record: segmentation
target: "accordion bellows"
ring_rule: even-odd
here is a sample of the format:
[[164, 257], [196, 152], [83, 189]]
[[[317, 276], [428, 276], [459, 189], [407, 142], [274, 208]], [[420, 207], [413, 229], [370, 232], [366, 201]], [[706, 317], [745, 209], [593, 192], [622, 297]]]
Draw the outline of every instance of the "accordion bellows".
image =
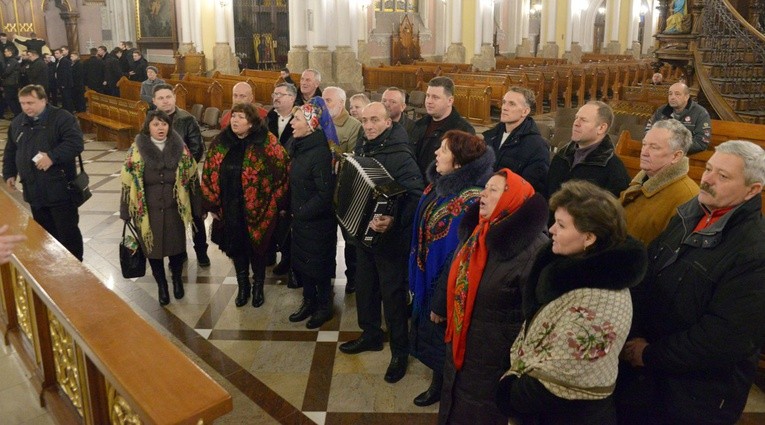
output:
[[367, 246], [372, 246], [377, 240], [379, 234], [368, 227], [369, 223], [375, 215], [392, 215], [397, 197], [406, 192], [406, 188], [395, 181], [383, 166], [375, 158], [344, 154], [341, 164], [334, 195], [335, 210], [337, 218], [341, 226], [353, 237]]

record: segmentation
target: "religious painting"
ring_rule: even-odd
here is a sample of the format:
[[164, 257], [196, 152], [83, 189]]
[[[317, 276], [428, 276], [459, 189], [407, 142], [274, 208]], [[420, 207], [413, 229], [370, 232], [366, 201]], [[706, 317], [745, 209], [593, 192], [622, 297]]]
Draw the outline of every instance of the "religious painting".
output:
[[144, 44], [157, 44], [174, 43], [176, 36], [175, 9], [175, 0], [136, 0], [136, 19], [138, 42]]
[[275, 42], [271, 33], [256, 34], [253, 35], [253, 45], [257, 64], [258, 63], [271, 63], [275, 61]]

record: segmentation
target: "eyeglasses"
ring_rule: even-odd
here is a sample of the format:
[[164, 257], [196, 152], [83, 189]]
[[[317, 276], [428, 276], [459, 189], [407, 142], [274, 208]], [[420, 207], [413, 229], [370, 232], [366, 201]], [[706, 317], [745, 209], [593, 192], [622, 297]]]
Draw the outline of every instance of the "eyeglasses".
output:
[[290, 93], [275, 93], [277, 92], [271, 94], [272, 98], [280, 98], [284, 96], [292, 96], [292, 94]]

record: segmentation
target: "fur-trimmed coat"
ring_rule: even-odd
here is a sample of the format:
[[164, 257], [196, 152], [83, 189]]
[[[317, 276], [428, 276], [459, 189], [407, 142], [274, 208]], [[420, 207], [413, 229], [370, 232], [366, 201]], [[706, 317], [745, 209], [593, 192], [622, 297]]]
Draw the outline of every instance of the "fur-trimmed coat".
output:
[[620, 196], [620, 201], [624, 208], [627, 227], [629, 234], [647, 245], [661, 233], [675, 214], [678, 207], [699, 194], [699, 186], [687, 175], [689, 168], [688, 158], [684, 157], [678, 163], [669, 165], [649, 179], [645, 171], [641, 171], [634, 177], [629, 186]]
[[479, 201], [481, 190], [491, 175], [495, 154], [490, 148], [482, 156], [462, 166], [451, 173], [443, 176], [436, 171], [435, 163], [431, 163], [426, 174], [430, 183], [420, 200], [415, 217], [409, 261], [409, 284], [414, 296], [413, 302], [414, 306], [410, 336], [411, 353], [430, 368], [439, 373], [443, 370], [444, 354], [445, 323], [437, 325], [430, 320], [431, 302], [437, 305], [445, 306], [445, 292], [435, 292], [436, 286], [444, 286], [448, 275], [452, 257], [459, 242], [458, 231], [460, 223], [468, 209]]
[[[486, 237], [488, 259], [478, 287], [468, 333], [464, 361], [461, 370], [457, 373], [452, 355], [446, 355], [444, 366], [444, 380], [439, 411], [439, 424], [458, 424], [507, 425], [507, 417], [500, 412], [495, 404], [496, 388], [500, 378], [509, 365], [509, 349], [520, 329], [523, 318], [521, 311], [522, 287], [526, 281], [536, 254], [549, 239], [543, 234], [548, 216], [547, 204], [542, 194], [535, 194], [514, 213], [491, 227]], [[474, 204], [460, 223], [459, 234], [462, 244], [471, 235], [479, 221], [479, 204]], [[434, 309], [437, 314], [446, 315], [446, 306]], [[452, 353], [451, 347], [447, 344], [445, 353]], [[438, 292], [446, 293], [446, 284]]]
[[497, 404], [507, 415], [520, 418], [522, 424], [616, 424], [616, 415], [611, 395], [616, 379], [618, 367], [618, 357], [630, 329], [632, 310], [629, 288], [638, 284], [645, 274], [648, 262], [645, 247], [637, 240], [629, 238], [622, 244], [584, 256], [561, 256], [553, 253], [549, 243], [538, 255], [523, 293], [523, 315], [525, 322], [510, 354], [512, 366], [500, 382], [496, 397]]

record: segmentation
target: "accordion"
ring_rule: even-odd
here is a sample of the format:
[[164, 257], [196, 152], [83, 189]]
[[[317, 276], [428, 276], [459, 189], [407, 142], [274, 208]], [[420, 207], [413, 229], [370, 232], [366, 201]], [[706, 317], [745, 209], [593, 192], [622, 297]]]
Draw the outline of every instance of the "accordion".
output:
[[379, 215], [391, 215], [395, 206], [396, 198], [406, 192], [406, 188], [395, 181], [381, 164], [373, 158], [344, 154], [337, 180], [334, 197], [336, 216], [341, 226], [353, 237], [367, 246], [372, 246], [377, 241], [379, 234], [367, 226], [372, 218]]

